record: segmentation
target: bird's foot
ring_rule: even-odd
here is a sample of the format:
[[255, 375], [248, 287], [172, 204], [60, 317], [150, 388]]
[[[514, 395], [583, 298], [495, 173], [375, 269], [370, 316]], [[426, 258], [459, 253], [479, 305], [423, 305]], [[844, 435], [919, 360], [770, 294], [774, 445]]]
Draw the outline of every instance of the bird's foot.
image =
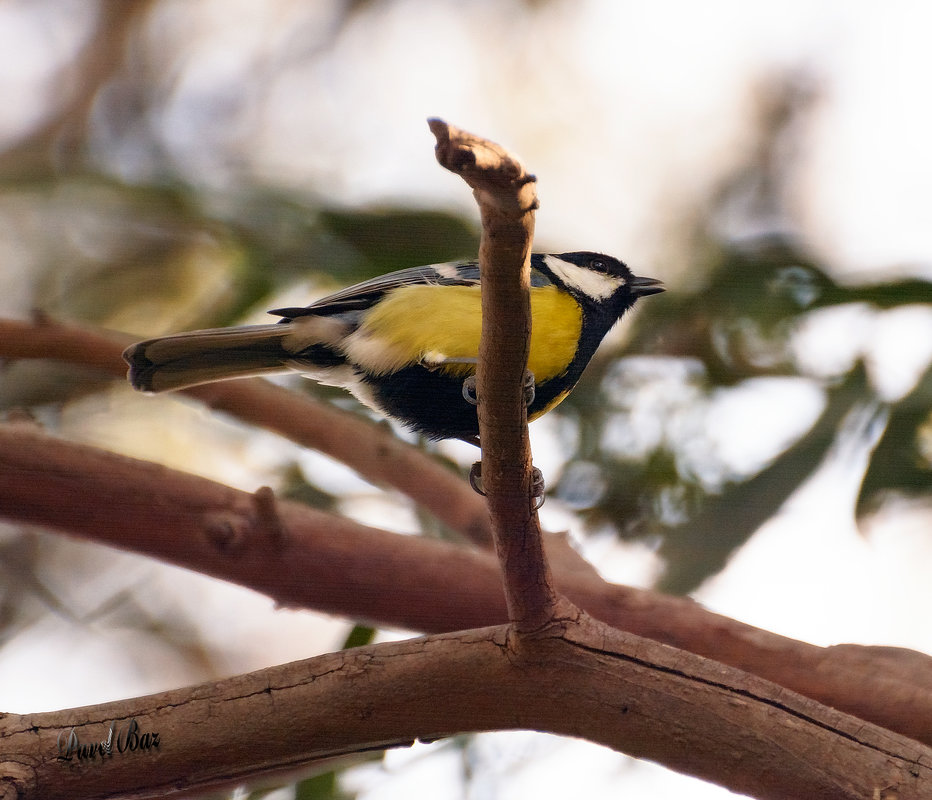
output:
[[[544, 477], [542, 471], [536, 467], [532, 467], [531, 480], [531, 496], [534, 502], [534, 510], [540, 509], [545, 500], [545, 492], [546, 486]], [[469, 482], [474, 491], [484, 497], [486, 494], [482, 481], [482, 461], [474, 462], [470, 469], [469, 476]]]
[[525, 403], [528, 408], [533, 404], [536, 394], [536, 380], [534, 374], [529, 370], [525, 370], [524, 375], [524, 381], [523, 388]]
[[[536, 380], [534, 374], [528, 370], [525, 370], [523, 380], [523, 391], [525, 403], [528, 407], [533, 404], [536, 394]], [[462, 394], [465, 400], [472, 405], [478, 405], [477, 381], [475, 375], [470, 375], [464, 381], [462, 387]]]

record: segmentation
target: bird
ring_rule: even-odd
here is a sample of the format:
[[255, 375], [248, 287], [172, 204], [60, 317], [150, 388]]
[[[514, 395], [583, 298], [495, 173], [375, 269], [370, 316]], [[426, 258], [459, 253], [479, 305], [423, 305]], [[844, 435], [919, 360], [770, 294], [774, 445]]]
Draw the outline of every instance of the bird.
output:
[[[188, 332], [143, 341], [128, 347], [122, 355], [129, 365], [128, 381], [139, 391], [159, 393], [232, 378], [296, 371], [324, 384], [346, 388], [364, 404], [429, 439], [460, 439], [477, 445], [479, 432], [474, 383], [481, 326], [480, 277], [478, 261], [461, 261], [403, 269], [360, 282], [303, 307], [278, 308], [268, 313], [280, 317], [277, 322]], [[558, 254], [531, 254], [530, 304], [532, 317], [526, 391], [528, 421], [534, 420], [558, 405], [573, 389], [604, 337], [639, 298], [666, 290], [661, 280], [634, 275], [624, 262], [604, 254], [584, 251]]]

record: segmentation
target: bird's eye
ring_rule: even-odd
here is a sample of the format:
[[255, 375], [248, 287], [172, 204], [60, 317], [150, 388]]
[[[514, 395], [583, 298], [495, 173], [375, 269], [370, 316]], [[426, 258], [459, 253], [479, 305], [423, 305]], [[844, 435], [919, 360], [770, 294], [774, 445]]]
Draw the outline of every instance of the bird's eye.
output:
[[589, 267], [595, 271], [604, 272], [606, 271], [605, 263], [599, 259], [592, 259], [590, 262]]

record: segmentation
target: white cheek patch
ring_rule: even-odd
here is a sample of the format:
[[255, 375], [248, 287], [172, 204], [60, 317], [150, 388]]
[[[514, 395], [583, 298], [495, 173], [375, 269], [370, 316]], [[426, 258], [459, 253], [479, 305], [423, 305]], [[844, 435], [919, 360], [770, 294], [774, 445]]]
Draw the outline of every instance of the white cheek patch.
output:
[[545, 258], [545, 263], [555, 276], [569, 288], [577, 291], [582, 294], [598, 300], [604, 300], [610, 297], [620, 288], [626, 284], [625, 278], [598, 272], [563, 260], [548, 254]]

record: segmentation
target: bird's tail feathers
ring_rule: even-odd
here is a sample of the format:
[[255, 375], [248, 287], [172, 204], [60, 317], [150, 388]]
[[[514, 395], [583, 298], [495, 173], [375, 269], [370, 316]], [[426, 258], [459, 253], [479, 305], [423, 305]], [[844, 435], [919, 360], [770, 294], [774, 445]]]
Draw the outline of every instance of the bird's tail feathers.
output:
[[253, 376], [286, 371], [290, 354], [283, 348], [283, 341], [291, 332], [290, 325], [268, 324], [231, 328], [202, 330], [144, 341], [133, 345], [124, 352], [124, 358], [130, 366], [129, 379], [134, 388], [144, 391], [157, 392], [181, 389], [200, 384], [233, 378]]

